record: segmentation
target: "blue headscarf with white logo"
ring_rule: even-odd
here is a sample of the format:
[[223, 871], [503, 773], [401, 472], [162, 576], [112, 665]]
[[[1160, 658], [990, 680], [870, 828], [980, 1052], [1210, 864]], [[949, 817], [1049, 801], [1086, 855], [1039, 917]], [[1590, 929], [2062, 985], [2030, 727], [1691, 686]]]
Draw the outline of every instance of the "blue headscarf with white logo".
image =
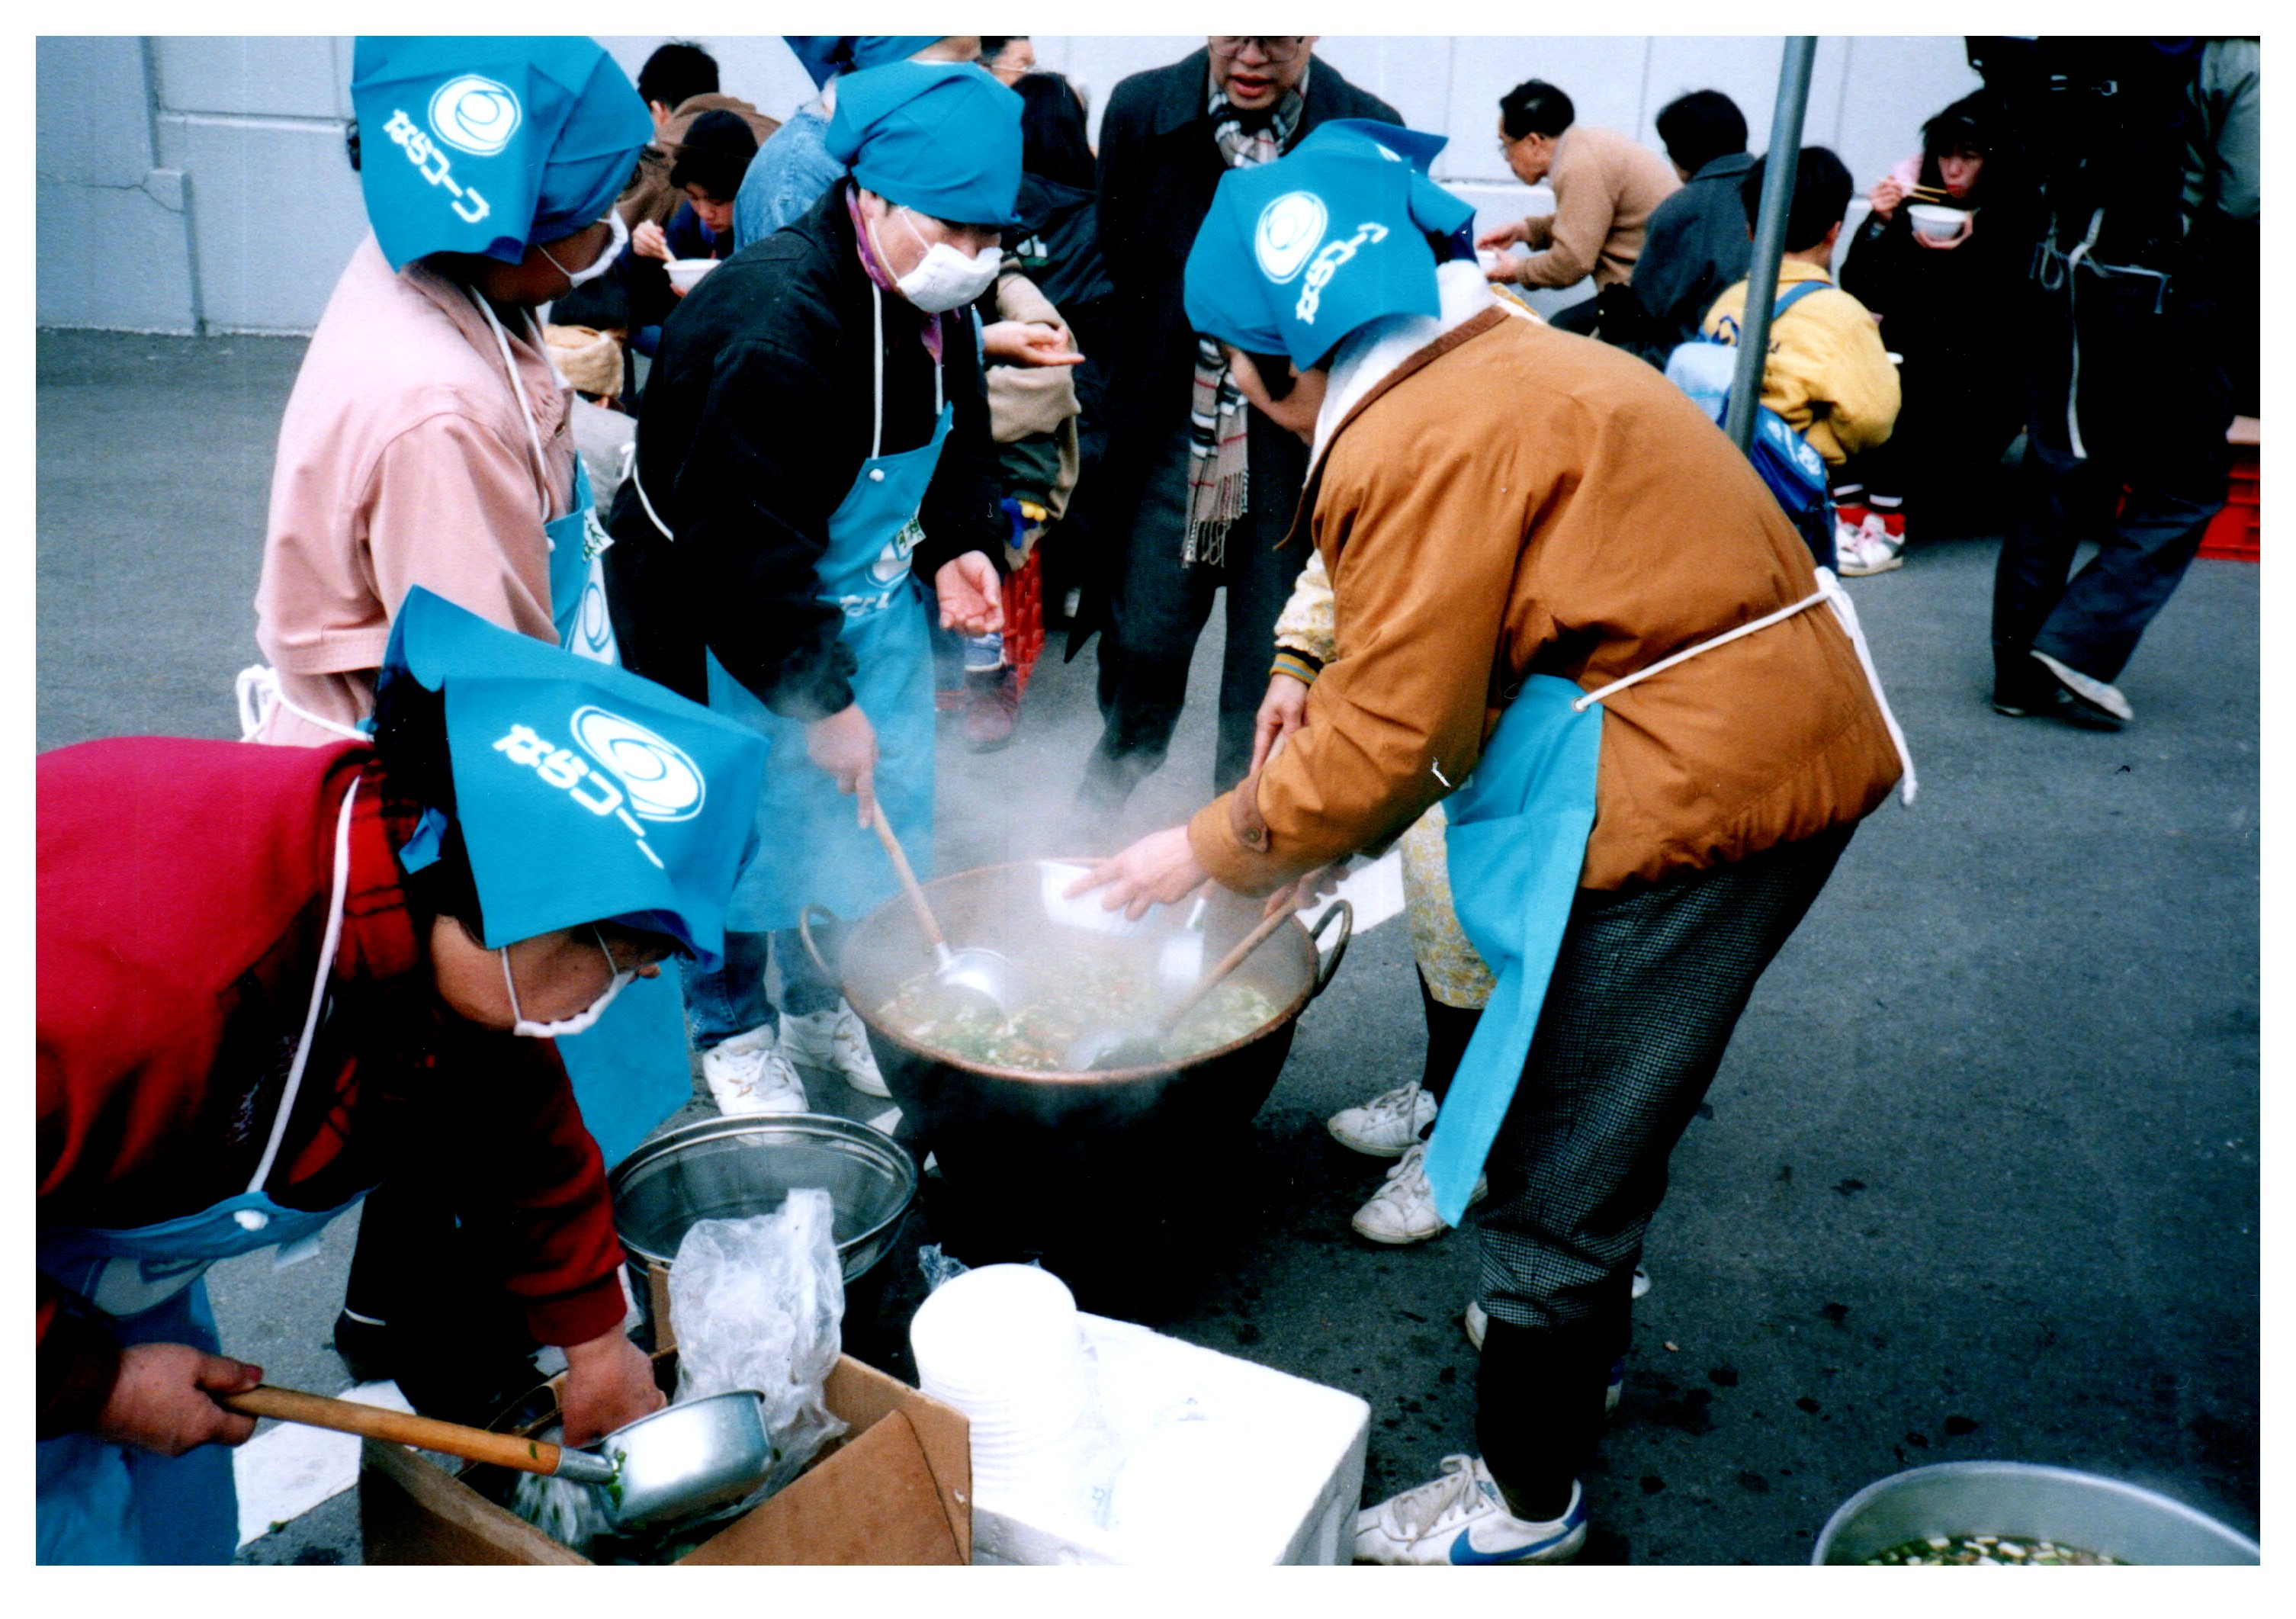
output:
[[1002, 226], [1013, 225], [1022, 170], [1021, 99], [977, 64], [901, 62], [852, 73], [838, 81], [836, 107], [825, 137], [829, 154], [849, 167], [857, 184], [898, 205], [953, 223]]
[[598, 221], [628, 182], [653, 127], [646, 108], [621, 68], [593, 40], [578, 37], [359, 37], [355, 43], [351, 94], [362, 136], [361, 182], [368, 218], [392, 268], [438, 251], [473, 253], [516, 263], [532, 242], [555, 241]]
[[904, 60], [937, 43], [941, 37], [816, 36], [783, 36], [784, 39], [819, 88], [838, 74]]
[[1448, 258], [1466, 248], [1474, 210], [1431, 180], [1427, 169], [1445, 138], [1368, 120], [1345, 119], [1321, 125], [1289, 155], [1268, 164], [1231, 170], [1223, 177], [1185, 264], [1183, 300], [1194, 329], [1251, 352], [1287, 354], [1303, 371], [1320, 361], [1344, 338], [1370, 321], [1395, 314], [1438, 315], [1436, 237]]
[[409, 591], [394, 622], [378, 686], [379, 713], [389, 685], [405, 678], [441, 695], [452, 804], [430, 806], [398, 859], [411, 875], [435, 861], [449, 834], [459, 834], [480, 906], [483, 944], [491, 949], [550, 931], [607, 919], [676, 938], [706, 968], [722, 960], [726, 911], [739, 872], [755, 844], [754, 817], [768, 751], [762, 738], [652, 682], [500, 628], [418, 586]]

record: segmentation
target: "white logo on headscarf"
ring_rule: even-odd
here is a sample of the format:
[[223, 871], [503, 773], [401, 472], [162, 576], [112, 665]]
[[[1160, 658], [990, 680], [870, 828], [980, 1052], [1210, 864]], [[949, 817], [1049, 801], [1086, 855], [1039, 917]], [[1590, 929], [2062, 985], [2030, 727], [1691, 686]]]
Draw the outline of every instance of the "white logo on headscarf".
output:
[[1297, 275], [1324, 235], [1327, 224], [1327, 213], [1323, 200], [1309, 192], [1293, 192], [1274, 200], [1261, 212], [1255, 229], [1255, 251], [1260, 268], [1271, 281], [1281, 284]]
[[638, 818], [660, 822], [683, 821], [698, 814], [706, 798], [706, 783], [697, 765], [682, 749], [637, 723], [592, 705], [575, 711], [570, 722], [577, 742], [620, 781]]
[[523, 120], [521, 107], [515, 95], [505, 84], [478, 75], [465, 74], [447, 81], [433, 94], [429, 109], [429, 121], [438, 138], [452, 147], [480, 157], [496, 155], [505, 148]]

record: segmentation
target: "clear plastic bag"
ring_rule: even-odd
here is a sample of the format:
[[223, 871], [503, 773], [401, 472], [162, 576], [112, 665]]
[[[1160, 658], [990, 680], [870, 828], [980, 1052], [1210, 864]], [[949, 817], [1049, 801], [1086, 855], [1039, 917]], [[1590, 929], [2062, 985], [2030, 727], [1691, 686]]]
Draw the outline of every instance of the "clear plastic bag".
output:
[[832, 1201], [826, 1190], [793, 1190], [776, 1212], [738, 1220], [704, 1220], [691, 1228], [680, 1245], [669, 1275], [670, 1310], [678, 1347], [677, 1402], [739, 1389], [755, 1389], [762, 1395], [765, 1426], [777, 1452], [775, 1467], [752, 1501], [770, 1494], [795, 1477], [825, 1443], [841, 1434], [848, 1426], [827, 1409], [822, 1389], [840, 1354], [844, 1286], [833, 1237]]
[[966, 1273], [970, 1267], [952, 1255], [947, 1255], [939, 1245], [921, 1245], [917, 1252], [918, 1264], [929, 1294], [953, 1278]]

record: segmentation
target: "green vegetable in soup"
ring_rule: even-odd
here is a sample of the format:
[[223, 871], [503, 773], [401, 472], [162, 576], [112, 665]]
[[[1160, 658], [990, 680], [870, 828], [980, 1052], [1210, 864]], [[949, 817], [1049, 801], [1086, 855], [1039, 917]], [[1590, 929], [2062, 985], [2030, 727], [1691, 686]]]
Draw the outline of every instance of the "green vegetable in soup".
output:
[[2125, 1566], [2121, 1559], [2042, 1538], [1981, 1534], [1974, 1535], [1934, 1535], [1894, 1545], [1864, 1560], [1866, 1566]]
[[[1144, 964], [1079, 951], [1056, 976], [1046, 973], [1026, 986], [1029, 997], [1012, 1015], [1001, 1017], [972, 998], [947, 995], [930, 972], [907, 983], [879, 1009], [886, 1025], [917, 1043], [980, 1065], [1061, 1072], [1071, 1046], [1085, 1033], [1153, 1018], [1152, 975]], [[1252, 1034], [1274, 1019], [1279, 1008], [1264, 991], [1232, 978], [1218, 987], [1179, 1023], [1162, 1045], [1167, 1060], [1180, 1062]]]

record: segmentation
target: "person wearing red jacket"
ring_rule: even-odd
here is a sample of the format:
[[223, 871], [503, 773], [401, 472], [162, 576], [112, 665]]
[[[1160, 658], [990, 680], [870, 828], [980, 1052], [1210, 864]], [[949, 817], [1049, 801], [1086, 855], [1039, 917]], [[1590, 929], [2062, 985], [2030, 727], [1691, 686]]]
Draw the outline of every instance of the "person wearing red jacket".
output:
[[[418, 590], [402, 620], [414, 658], [386, 669], [376, 742], [305, 750], [152, 737], [94, 741], [41, 756], [37, 765], [37, 1531], [41, 1562], [225, 1562], [238, 1540], [229, 1451], [254, 1426], [212, 1398], [253, 1389], [262, 1371], [224, 1355], [200, 1274], [217, 1259], [312, 1238], [398, 1164], [425, 1157], [464, 1170], [534, 1337], [567, 1352], [566, 1439], [583, 1445], [661, 1404], [646, 1357], [624, 1335], [619, 1252], [603, 1168], [551, 1038], [578, 1031], [621, 985], [676, 952], [715, 953], [763, 754], [745, 735], [648, 683], [512, 635]], [[493, 662], [463, 664], [531, 727], [426, 688], [473, 646]], [[696, 810], [709, 776], [709, 814], [657, 819], [676, 779], [639, 764], [634, 749], [690, 768]], [[582, 753], [523, 748], [564, 703]], [[647, 846], [619, 867], [601, 859], [631, 834], [596, 807], [611, 800]]]

